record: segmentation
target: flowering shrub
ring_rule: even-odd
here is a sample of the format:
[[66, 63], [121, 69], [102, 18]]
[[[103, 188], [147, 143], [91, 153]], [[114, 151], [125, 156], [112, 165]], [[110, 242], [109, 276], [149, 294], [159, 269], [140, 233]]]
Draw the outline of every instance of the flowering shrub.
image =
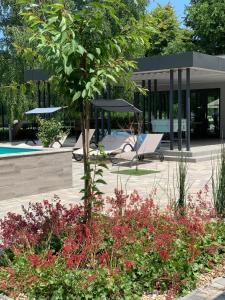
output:
[[199, 192], [196, 199], [189, 197], [185, 213], [180, 214], [170, 206], [161, 211], [151, 198], [144, 199], [135, 191], [130, 196], [124, 195], [122, 191], [115, 190], [115, 197], [99, 198], [96, 202], [106, 204], [104, 213], [96, 212], [90, 222], [83, 223], [83, 208], [78, 206], [63, 207], [58, 199], [53, 204], [46, 201], [30, 205], [23, 215], [9, 214], [1, 223], [2, 256], [0, 274], [0, 291], [12, 297], [16, 297], [22, 292], [32, 299], [140, 299], [143, 294], [156, 291], [168, 293], [168, 299], [172, 299], [173, 295], [184, 293], [195, 287], [198, 273], [212, 267], [223, 258], [225, 239], [225, 226], [224, 222], [215, 218], [215, 214], [211, 205], [207, 200], [207, 186], [203, 191]]

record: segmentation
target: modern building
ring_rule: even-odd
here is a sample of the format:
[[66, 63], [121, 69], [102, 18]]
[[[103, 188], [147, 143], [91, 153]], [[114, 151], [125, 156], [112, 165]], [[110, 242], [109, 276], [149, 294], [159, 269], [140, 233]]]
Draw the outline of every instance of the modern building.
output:
[[145, 57], [138, 60], [138, 67], [133, 76], [133, 80], [139, 83], [149, 91], [147, 96], [141, 98], [136, 94], [135, 105], [141, 107], [143, 111], [144, 126], [144, 130], [148, 130], [155, 132], [163, 132], [168, 135], [168, 140], [170, 140], [170, 149], [173, 150], [177, 142], [179, 150], [183, 149], [190, 150], [192, 140], [197, 139], [210, 139], [223, 137], [225, 133], [225, 56], [212, 56], [194, 52], [188, 52], [172, 55]]

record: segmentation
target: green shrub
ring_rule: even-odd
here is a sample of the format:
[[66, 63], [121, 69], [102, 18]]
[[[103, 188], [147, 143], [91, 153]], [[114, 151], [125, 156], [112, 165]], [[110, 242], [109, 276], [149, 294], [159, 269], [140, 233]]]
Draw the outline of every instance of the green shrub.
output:
[[61, 122], [53, 118], [49, 119], [43, 119], [39, 118], [39, 130], [38, 137], [41, 141], [44, 146], [44, 147], [48, 147], [63, 135], [63, 126]]

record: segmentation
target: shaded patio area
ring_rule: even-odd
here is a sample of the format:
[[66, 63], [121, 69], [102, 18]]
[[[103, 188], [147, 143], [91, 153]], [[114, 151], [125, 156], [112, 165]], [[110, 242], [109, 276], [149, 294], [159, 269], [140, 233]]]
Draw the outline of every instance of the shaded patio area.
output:
[[148, 90], [147, 96], [141, 96], [137, 94], [134, 101], [135, 105], [143, 110], [144, 128], [142, 130], [152, 132], [163, 132], [169, 142], [169, 149], [172, 150], [176, 149], [190, 151], [195, 145], [194, 138], [202, 140], [203, 138], [207, 141], [210, 138], [221, 137], [225, 129], [225, 106], [223, 100], [225, 96], [225, 89], [224, 85], [225, 79], [225, 59], [221, 57], [206, 55], [201, 53], [189, 52], [171, 55], [147, 57], [137, 60], [138, 67], [131, 78]]

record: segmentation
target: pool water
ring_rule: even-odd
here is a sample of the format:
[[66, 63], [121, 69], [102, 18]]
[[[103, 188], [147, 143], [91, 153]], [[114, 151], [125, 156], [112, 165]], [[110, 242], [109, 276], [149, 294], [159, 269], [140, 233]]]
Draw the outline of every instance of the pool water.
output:
[[13, 154], [24, 153], [28, 153], [32, 152], [41, 151], [38, 149], [28, 149], [24, 148], [8, 147], [0, 147], [0, 155]]

